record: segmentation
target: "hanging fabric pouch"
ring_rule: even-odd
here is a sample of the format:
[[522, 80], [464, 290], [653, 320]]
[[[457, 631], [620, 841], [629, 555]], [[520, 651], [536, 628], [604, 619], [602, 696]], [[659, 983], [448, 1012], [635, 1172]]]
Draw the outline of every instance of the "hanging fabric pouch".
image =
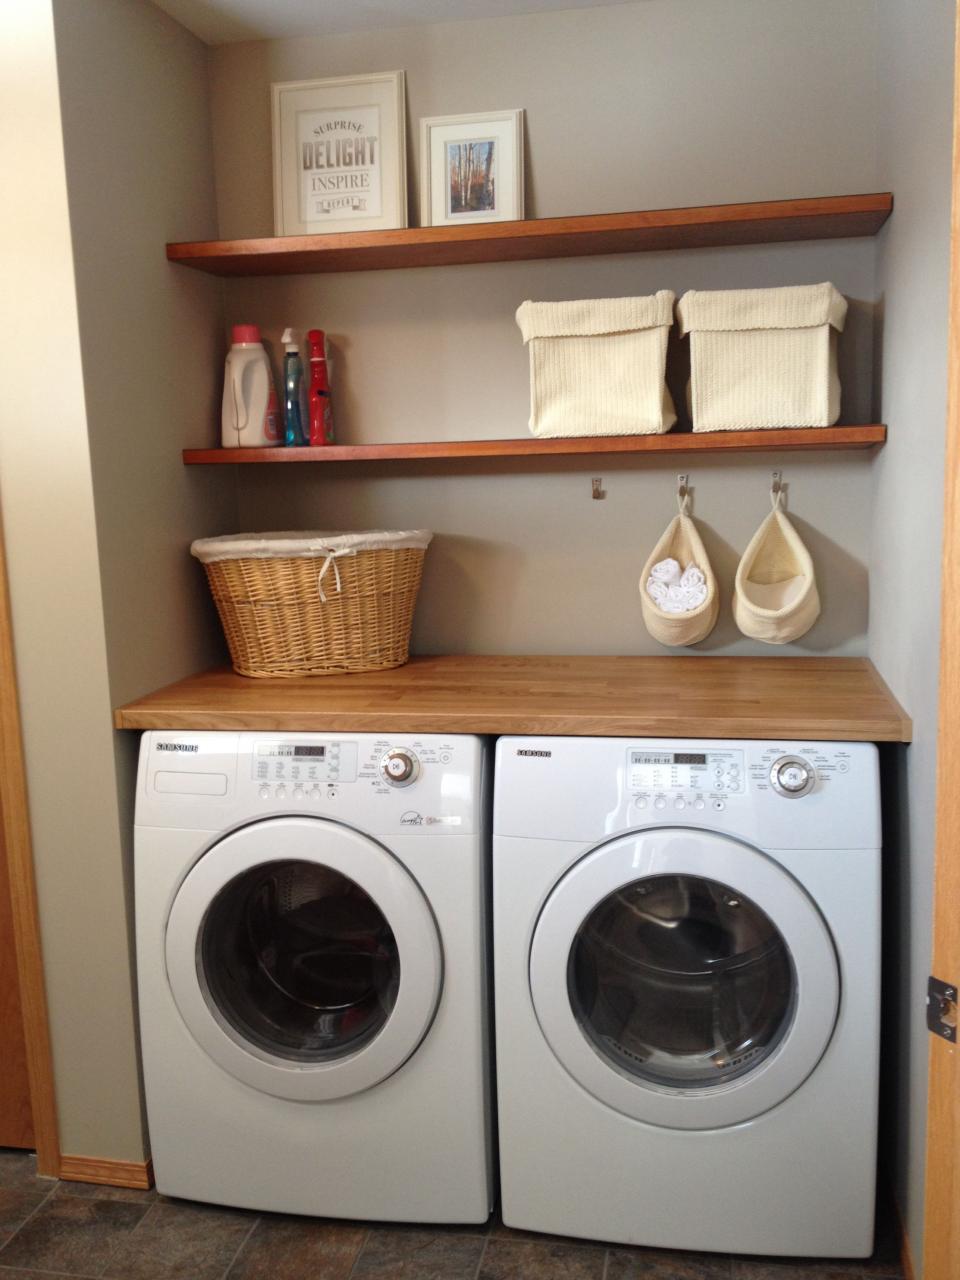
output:
[[773, 495], [773, 509], [757, 530], [740, 560], [735, 579], [733, 611], [737, 626], [744, 635], [771, 644], [783, 644], [798, 639], [812, 627], [821, 610], [812, 559], [794, 527], [781, 509], [782, 491], [776, 486]]
[[[716, 579], [705, 548], [694, 521], [688, 513], [690, 500], [686, 485], [682, 483], [678, 498], [679, 512], [670, 523], [653, 549], [643, 569], [639, 584], [643, 619], [650, 635], [661, 644], [678, 647], [696, 644], [707, 636], [715, 626], [719, 610], [719, 597]], [[674, 605], [665, 598], [659, 604], [647, 589], [655, 567], [672, 560], [676, 562], [681, 571], [695, 565], [702, 575], [705, 597], [697, 607], [681, 612], [672, 612]]]

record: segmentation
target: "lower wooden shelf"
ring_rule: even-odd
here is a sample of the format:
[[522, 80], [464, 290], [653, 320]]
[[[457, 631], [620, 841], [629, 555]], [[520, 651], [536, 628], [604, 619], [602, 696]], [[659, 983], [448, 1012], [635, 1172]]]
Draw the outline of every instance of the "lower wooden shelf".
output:
[[565, 455], [635, 454], [661, 455], [715, 451], [853, 450], [874, 448], [886, 442], [886, 425], [879, 424], [827, 427], [696, 433], [688, 431], [644, 436], [575, 437], [558, 439], [526, 438], [511, 439], [291, 447], [184, 449], [183, 462], [188, 465], [267, 463], [323, 463], [427, 459], [538, 457]]
[[118, 729], [313, 731], [400, 733], [543, 734], [571, 736], [694, 737], [909, 742], [912, 724], [868, 659], [817, 657], [528, 657], [463, 655], [413, 658], [407, 665], [387, 671], [283, 680], [250, 680], [224, 668], [195, 675], [131, 702], [114, 712]]

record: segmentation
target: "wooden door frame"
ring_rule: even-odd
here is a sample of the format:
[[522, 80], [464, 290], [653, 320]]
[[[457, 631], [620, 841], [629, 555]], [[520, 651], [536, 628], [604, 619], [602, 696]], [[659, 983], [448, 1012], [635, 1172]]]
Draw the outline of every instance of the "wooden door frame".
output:
[[[960, 982], [960, 846], [960, 788], [957, 784], [957, 762], [960, 749], [960, 12], [959, 8], [955, 44], [947, 403], [942, 580], [940, 671], [932, 973], [950, 984]], [[960, 1179], [957, 1144], [960, 1139], [960, 1045], [931, 1035], [927, 1126], [923, 1280], [954, 1280], [960, 1273]]]
[[5, 549], [0, 535], [0, 825], [5, 843], [15, 946], [26, 1047], [27, 1069], [39, 1174], [59, 1177], [61, 1162], [52, 1059], [43, 968], [17, 685]]

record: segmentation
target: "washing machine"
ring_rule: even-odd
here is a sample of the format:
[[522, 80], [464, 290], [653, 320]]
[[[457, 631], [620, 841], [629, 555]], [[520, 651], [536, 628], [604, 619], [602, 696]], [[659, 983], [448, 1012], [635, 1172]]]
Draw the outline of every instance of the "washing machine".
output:
[[463, 736], [163, 731], [143, 735], [138, 776], [134, 859], [139, 1005], [146, 1104], [156, 1185], [166, 1195], [243, 1207], [332, 1217], [479, 1223], [490, 1214], [492, 1178], [487, 979], [487, 766], [481, 740]]
[[663, 1248], [762, 1254], [859, 1257], [872, 1252], [877, 1120], [881, 844], [877, 750], [871, 745], [844, 742], [501, 738], [495, 768], [493, 871], [497, 1078], [503, 1219], [511, 1227]]

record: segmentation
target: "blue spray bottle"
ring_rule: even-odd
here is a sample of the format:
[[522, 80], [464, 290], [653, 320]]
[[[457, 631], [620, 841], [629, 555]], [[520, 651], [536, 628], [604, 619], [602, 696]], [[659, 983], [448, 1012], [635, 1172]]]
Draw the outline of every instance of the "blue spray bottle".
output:
[[281, 339], [285, 347], [284, 366], [285, 399], [284, 412], [284, 425], [285, 429], [284, 442], [286, 446], [302, 446], [308, 443], [305, 428], [306, 419], [302, 361], [299, 352], [299, 345], [295, 339], [291, 328], [286, 328]]

